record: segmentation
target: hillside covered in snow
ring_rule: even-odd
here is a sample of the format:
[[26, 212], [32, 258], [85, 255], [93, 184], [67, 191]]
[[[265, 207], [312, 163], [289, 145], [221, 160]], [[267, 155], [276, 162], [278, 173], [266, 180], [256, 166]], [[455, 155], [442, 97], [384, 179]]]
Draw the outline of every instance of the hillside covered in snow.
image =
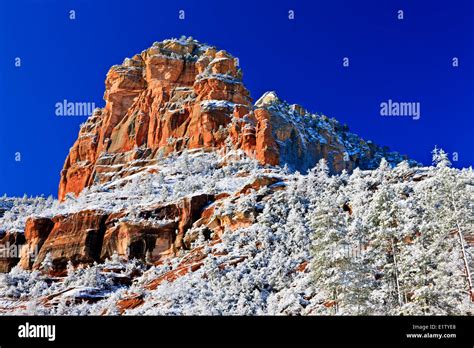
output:
[[[159, 262], [151, 262], [148, 255], [141, 259], [112, 254], [104, 263], [74, 267], [70, 261], [64, 274], [47, 274], [52, 267], [51, 258], [45, 257], [38, 270], [26, 271], [17, 266], [11, 272], [0, 276], [0, 306], [2, 313], [29, 314], [120, 314], [137, 315], [170, 314], [253, 315], [268, 314], [309, 315], [313, 314], [360, 315], [440, 314], [465, 315], [473, 313], [468, 276], [472, 270], [473, 202], [474, 175], [471, 169], [458, 170], [450, 167], [444, 153], [436, 151], [435, 166], [411, 168], [404, 161], [392, 169], [384, 160], [378, 169], [330, 176], [324, 160], [308, 173], [291, 173], [279, 168], [266, 168], [251, 160], [231, 161], [232, 165], [221, 167], [223, 159], [212, 153], [187, 153], [162, 160], [163, 171], [138, 175], [112, 189], [106, 185], [94, 187], [77, 198], [61, 203], [53, 202], [48, 210], [39, 203], [44, 216], [73, 213], [86, 208], [114, 212], [123, 210], [140, 211], [150, 204], [176, 200], [204, 192], [223, 196], [206, 208], [208, 217], [197, 220], [188, 232], [188, 247], [175, 256]], [[138, 214], [123, 218], [143, 224], [146, 219]], [[151, 223], [158, 225], [166, 222], [155, 219]], [[230, 221], [220, 230], [226, 218]], [[255, 185], [264, 181], [267, 185]]]

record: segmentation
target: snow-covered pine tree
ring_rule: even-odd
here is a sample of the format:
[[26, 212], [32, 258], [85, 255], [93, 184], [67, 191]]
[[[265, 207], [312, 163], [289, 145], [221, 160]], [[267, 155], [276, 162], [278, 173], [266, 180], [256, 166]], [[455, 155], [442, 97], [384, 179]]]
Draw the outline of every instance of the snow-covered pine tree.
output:
[[328, 201], [320, 202], [320, 206], [314, 211], [312, 220], [314, 231], [312, 247], [313, 247], [313, 256], [312, 269], [316, 286], [322, 293], [324, 299], [323, 306], [319, 310], [324, 314], [338, 314], [338, 307], [342, 295], [344, 283], [344, 273], [343, 269], [346, 262], [343, 255], [339, 249], [342, 247], [341, 242], [344, 238], [344, 227], [339, 218], [339, 213], [337, 207], [331, 206]]
[[366, 253], [369, 243], [369, 234], [364, 219], [366, 200], [368, 192], [363, 189], [363, 184], [359, 181], [351, 182], [344, 188], [346, 200], [342, 206], [346, 208], [347, 218], [347, 231], [346, 238], [347, 244], [351, 246], [351, 270], [346, 298], [351, 307], [347, 314], [358, 315], [370, 314], [374, 312], [370, 306], [369, 297], [375, 286], [376, 282], [374, 276], [375, 272], [371, 260]]
[[314, 209], [311, 213], [310, 224], [313, 229], [312, 246], [313, 258], [312, 267], [314, 282], [323, 298], [323, 303], [317, 310], [322, 314], [343, 314], [351, 311], [350, 295], [348, 297], [350, 279], [354, 279], [351, 255], [351, 246], [346, 240], [348, 214], [343, 210], [341, 202], [346, 198], [338, 199], [339, 192], [335, 177], [328, 178], [326, 173], [320, 169], [317, 182], [321, 184], [325, 179], [326, 190], [321, 192], [317, 199], [313, 199], [312, 205]]
[[369, 244], [366, 253], [366, 257], [370, 260], [375, 273], [374, 276], [377, 281], [375, 290], [371, 292], [370, 302], [373, 309], [381, 314], [394, 314], [403, 304], [403, 300], [400, 278], [400, 271], [398, 261], [401, 245], [400, 225], [399, 221], [401, 213], [396, 192], [389, 182], [391, 174], [391, 169], [383, 158], [378, 169], [373, 172], [372, 176], [375, 180], [368, 189], [372, 190], [376, 190], [367, 208], [366, 215], [367, 228], [369, 235]]
[[41, 264], [40, 269], [44, 271], [46, 273], [50, 272], [53, 268], [53, 260], [51, 254], [52, 253], [47, 253]]

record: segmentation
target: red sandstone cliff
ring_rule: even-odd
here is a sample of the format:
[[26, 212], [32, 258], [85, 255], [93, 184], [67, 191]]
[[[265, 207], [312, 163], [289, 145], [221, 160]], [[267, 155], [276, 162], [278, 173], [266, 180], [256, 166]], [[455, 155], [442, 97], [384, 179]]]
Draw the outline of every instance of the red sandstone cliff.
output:
[[248, 91], [242, 83], [242, 73], [233, 57], [224, 51], [188, 39], [184, 40], [165, 40], [111, 68], [106, 76], [104, 97], [106, 104], [103, 109], [97, 109], [81, 128], [78, 138], [71, 149], [62, 170], [58, 196], [62, 201], [67, 193], [79, 194], [83, 189], [96, 183], [102, 183], [132, 174], [153, 163], [157, 156], [163, 156], [175, 151], [200, 148], [220, 150], [224, 153], [230, 149], [241, 150], [261, 163], [270, 165], [287, 164], [293, 169], [304, 171], [312, 167], [322, 158], [326, 158], [332, 171], [351, 170], [357, 166], [364, 168], [375, 167], [382, 156], [396, 163], [405, 158], [365, 141], [350, 133], [336, 121], [322, 116], [311, 114], [298, 105], [289, 105], [279, 100], [274, 93], [267, 93], [253, 105]]

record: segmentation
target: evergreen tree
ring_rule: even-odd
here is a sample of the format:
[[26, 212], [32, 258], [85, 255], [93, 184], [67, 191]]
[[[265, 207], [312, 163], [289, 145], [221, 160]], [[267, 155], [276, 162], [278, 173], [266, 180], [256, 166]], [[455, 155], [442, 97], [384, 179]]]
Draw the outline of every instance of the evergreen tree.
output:
[[345, 253], [345, 235], [346, 231], [344, 221], [344, 212], [335, 205], [331, 200], [326, 199], [321, 201], [313, 213], [312, 220], [312, 224], [314, 231], [312, 247], [313, 249], [313, 262], [312, 266], [315, 283], [318, 289], [322, 292], [325, 299], [321, 311], [326, 314], [338, 314], [343, 300], [346, 289], [347, 281], [347, 272], [349, 268], [349, 259]]

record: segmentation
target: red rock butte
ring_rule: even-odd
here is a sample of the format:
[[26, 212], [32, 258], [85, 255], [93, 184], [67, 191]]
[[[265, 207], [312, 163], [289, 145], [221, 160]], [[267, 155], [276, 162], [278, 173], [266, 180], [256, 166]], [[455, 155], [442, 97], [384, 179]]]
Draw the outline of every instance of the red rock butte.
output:
[[[135, 173], [156, 162], [157, 157], [188, 149], [220, 150], [224, 153], [231, 150], [238, 150], [266, 165], [288, 164], [293, 169], [306, 170], [316, 164], [319, 159], [326, 158], [332, 171], [352, 170], [355, 166], [370, 167], [368, 163], [381, 149], [369, 142], [364, 142], [361, 147], [362, 151], [354, 152], [346, 138], [333, 135], [342, 127], [335, 120], [329, 127], [321, 127], [316, 133], [297, 120], [308, 113], [300, 106], [283, 103], [271, 92], [265, 94], [254, 106], [248, 91], [242, 82], [242, 73], [235, 58], [225, 51], [189, 39], [157, 41], [149, 48], [118, 65], [111, 66], [105, 81], [105, 107], [96, 110], [81, 127], [78, 138], [70, 150], [61, 173], [58, 196], [63, 201], [67, 193], [79, 194], [85, 187], [106, 182]], [[356, 142], [364, 141], [357, 137]]]

